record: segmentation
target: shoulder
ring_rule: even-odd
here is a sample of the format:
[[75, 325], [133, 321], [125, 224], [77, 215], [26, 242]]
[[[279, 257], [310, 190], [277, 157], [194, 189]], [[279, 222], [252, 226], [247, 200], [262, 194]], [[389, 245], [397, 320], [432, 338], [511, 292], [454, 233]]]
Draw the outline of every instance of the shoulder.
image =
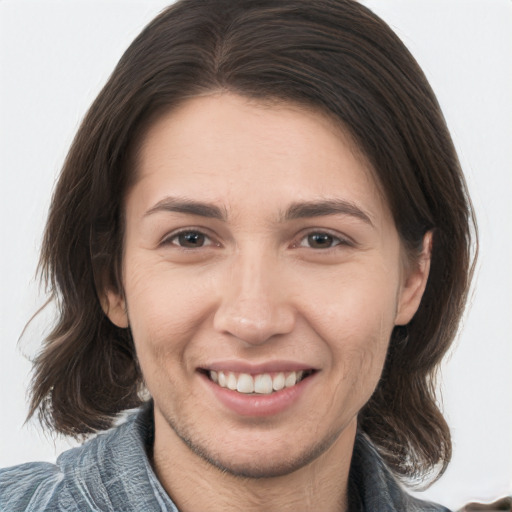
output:
[[0, 512], [37, 512], [47, 510], [58, 512], [65, 511], [75, 511], [95, 509], [94, 505], [100, 502], [105, 495], [103, 482], [105, 475], [103, 466], [108, 456], [108, 451], [112, 441], [117, 435], [116, 429], [100, 434], [78, 447], [63, 452], [58, 458], [55, 464], [43, 462], [33, 462], [7, 468], [0, 470]]
[[103, 482], [105, 477], [105, 461], [109, 461], [109, 450], [118, 433], [116, 429], [100, 434], [78, 447], [63, 452], [58, 458], [55, 464], [43, 462], [33, 462], [7, 468], [0, 470], [0, 512], [37, 512], [45, 510], [50, 510], [55, 512], [88, 510], [95, 509], [95, 505], [103, 501], [106, 494]]
[[354, 450], [349, 481], [353, 494], [358, 495], [359, 500], [363, 505], [362, 510], [379, 510], [379, 512], [397, 512], [401, 511], [416, 512], [450, 512], [448, 509], [438, 504], [420, 500], [410, 495], [381, 458], [372, 442], [365, 434], [358, 432]]
[[49, 510], [53, 512], [80, 512], [86, 510], [101, 510], [107, 512], [134, 512], [156, 510], [176, 510], [175, 506], [165, 492], [154, 474], [146, 454], [146, 447], [152, 438], [151, 408], [146, 407], [129, 415], [124, 423], [91, 439], [81, 446], [67, 451], [60, 455], [55, 464], [41, 462], [24, 464], [0, 470], [0, 512], [37, 512]]
[[[32, 512], [50, 510], [57, 512], [64, 511], [75, 511], [84, 510], [83, 498], [89, 494], [88, 489], [101, 490], [102, 478], [101, 464], [110, 440], [114, 435], [114, 431], [108, 431], [89, 440], [81, 446], [63, 452], [58, 458], [55, 464], [44, 462], [33, 462], [6, 468], [0, 470], [0, 512]], [[89, 501], [88, 506], [93, 502]]]
[[72, 503], [66, 495], [65, 488], [64, 475], [57, 465], [43, 462], [34, 462], [11, 467], [0, 470], [0, 511], [19, 512], [39, 511], [48, 509], [57, 510], [65, 510], [58, 507], [59, 500], [63, 503], [68, 502], [68, 510], [73, 510]]

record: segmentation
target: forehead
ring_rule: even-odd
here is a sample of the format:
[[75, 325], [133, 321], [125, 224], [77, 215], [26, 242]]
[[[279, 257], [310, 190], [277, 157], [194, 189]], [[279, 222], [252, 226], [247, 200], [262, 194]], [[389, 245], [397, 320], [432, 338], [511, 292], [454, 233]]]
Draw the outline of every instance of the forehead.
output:
[[379, 216], [388, 208], [383, 200], [372, 169], [347, 132], [326, 115], [313, 109], [288, 103], [253, 100], [231, 94], [219, 93], [194, 98], [163, 114], [149, 126], [141, 141], [136, 162], [136, 189], [145, 193], [144, 203], [155, 203], [165, 191], [174, 194], [198, 197], [203, 200], [220, 201], [228, 205], [243, 200], [249, 208], [252, 202], [258, 209], [261, 198], [285, 201], [339, 197], [362, 201], [371, 205]]

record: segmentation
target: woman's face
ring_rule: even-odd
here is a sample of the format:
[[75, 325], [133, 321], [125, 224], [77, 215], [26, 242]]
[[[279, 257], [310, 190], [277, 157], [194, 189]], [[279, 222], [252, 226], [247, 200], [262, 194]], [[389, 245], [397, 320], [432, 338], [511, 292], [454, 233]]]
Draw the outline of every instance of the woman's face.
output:
[[343, 445], [354, 434], [357, 414], [370, 397], [380, 377], [393, 326], [407, 323], [416, 311], [428, 272], [428, 253], [406, 273], [398, 235], [388, 207], [378, 191], [369, 168], [344, 134], [321, 114], [287, 105], [263, 105], [226, 93], [192, 99], [156, 122], [147, 132], [139, 154], [138, 180], [125, 199], [126, 226], [123, 270], [124, 298], [108, 291], [108, 315], [115, 324], [130, 327], [144, 378], [155, 404], [156, 443], [163, 445], [184, 441], [193, 454], [232, 473], [250, 476], [274, 476], [290, 472]]

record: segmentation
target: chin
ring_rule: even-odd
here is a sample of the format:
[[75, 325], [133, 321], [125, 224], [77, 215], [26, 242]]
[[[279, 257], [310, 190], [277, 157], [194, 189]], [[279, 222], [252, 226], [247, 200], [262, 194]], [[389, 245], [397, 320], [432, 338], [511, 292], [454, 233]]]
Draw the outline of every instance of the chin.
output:
[[256, 439], [248, 440], [244, 443], [234, 443], [223, 446], [212, 446], [211, 439], [206, 442], [196, 441], [195, 437], [179, 431], [171, 422], [171, 427], [188, 448], [205, 462], [223, 472], [238, 478], [260, 479], [282, 477], [293, 473], [313, 463], [329, 450], [339, 437], [341, 432], [330, 433], [320, 440], [312, 440], [308, 447], [306, 441], [296, 440], [291, 447], [289, 442], [282, 442], [276, 436], [271, 440], [264, 440], [262, 434]]

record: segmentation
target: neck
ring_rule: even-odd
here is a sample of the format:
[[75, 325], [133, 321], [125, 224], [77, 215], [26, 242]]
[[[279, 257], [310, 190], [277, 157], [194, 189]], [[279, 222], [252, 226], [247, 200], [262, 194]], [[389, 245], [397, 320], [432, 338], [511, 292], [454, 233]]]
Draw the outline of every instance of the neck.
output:
[[173, 431], [162, 424], [165, 420], [155, 415], [154, 469], [161, 483], [181, 512], [193, 512], [199, 510], [208, 510], [212, 512], [247, 511], [283, 512], [301, 510], [321, 510], [325, 512], [346, 512], [348, 508], [348, 478], [357, 425], [355, 419], [342, 431], [329, 448], [313, 461], [290, 474], [269, 478], [246, 478], [235, 476], [219, 469], [192, 451]]

